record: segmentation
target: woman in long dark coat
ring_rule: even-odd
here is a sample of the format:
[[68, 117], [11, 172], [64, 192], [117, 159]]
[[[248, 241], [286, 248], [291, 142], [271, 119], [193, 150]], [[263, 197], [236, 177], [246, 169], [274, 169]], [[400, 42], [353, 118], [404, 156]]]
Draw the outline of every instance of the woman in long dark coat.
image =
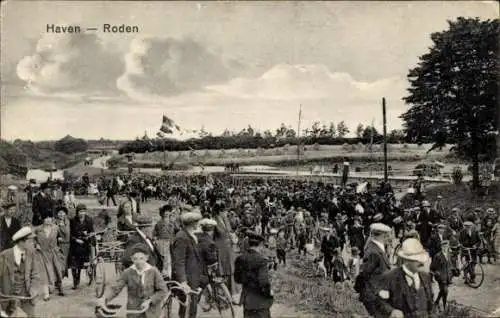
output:
[[231, 234], [232, 230], [227, 216], [225, 211], [223, 211], [224, 206], [222, 205], [216, 205], [213, 210], [214, 218], [217, 223], [217, 233], [214, 237], [214, 240], [217, 247], [219, 258], [219, 268], [228, 288], [233, 295], [234, 293], [234, 284], [233, 280], [234, 268], [234, 256], [232, 248], [232, 241]]
[[73, 289], [77, 289], [80, 282], [80, 274], [86, 263], [90, 262], [92, 247], [94, 244], [94, 240], [89, 236], [94, 230], [93, 220], [87, 215], [87, 209], [85, 205], [79, 204], [76, 209], [76, 215], [70, 222], [70, 232], [71, 236], [70, 249], [70, 266], [72, 271], [73, 281]]

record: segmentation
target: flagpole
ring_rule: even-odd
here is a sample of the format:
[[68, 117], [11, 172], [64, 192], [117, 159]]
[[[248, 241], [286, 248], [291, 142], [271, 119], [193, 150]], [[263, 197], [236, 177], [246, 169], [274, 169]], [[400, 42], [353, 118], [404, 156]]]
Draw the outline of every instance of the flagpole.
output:
[[296, 172], [297, 176], [299, 175], [299, 171], [300, 155], [300, 136], [301, 118], [302, 114], [301, 109], [302, 105], [300, 103], [299, 109], [298, 120], [297, 139], [297, 157]]
[[372, 176], [373, 168], [373, 147], [374, 129], [374, 118], [372, 119], [371, 128], [370, 146], [370, 176]]

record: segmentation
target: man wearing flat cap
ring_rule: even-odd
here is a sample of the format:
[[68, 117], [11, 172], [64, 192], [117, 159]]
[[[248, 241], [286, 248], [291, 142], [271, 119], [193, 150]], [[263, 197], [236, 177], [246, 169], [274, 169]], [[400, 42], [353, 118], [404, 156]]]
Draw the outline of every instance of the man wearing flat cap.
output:
[[246, 252], [237, 257], [235, 261], [235, 271], [234, 276], [235, 282], [242, 285], [242, 290], [240, 298], [240, 303], [243, 307], [243, 318], [271, 318], [270, 309], [274, 301], [269, 274], [269, 260], [262, 255], [263, 244], [265, 240], [264, 237], [254, 232], [248, 231], [247, 234], [249, 247]]
[[[474, 229], [474, 224], [470, 221], [466, 221], [464, 224], [464, 228], [459, 234], [459, 241], [463, 248], [462, 254], [461, 256], [467, 261], [469, 265], [464, 270], [464, 278], [474, 284], [475, 278], [475, 267], [477, 263], [477, 255], [478, 249], [481, 244], [481, 240], [478, 231]], [[470, 249], [470, 257], [469, 254], [467, 249]], [[468, 278], [466, 275], [467, 272]]]
[[33, 215], [32, 224], [35, 226], [41, 225], [46, 217], [54, 217], [54, 213], [55, 203], [50, 194], [51, 190], [47, 182], [40, 185], [40, 190], [33, 198], [32, 207], [32, 211]]
[[[12, 236], [14, 246], [0, 253], [0, 293], [7, 295], [12, 295], [26, 297], [34, 297], [30, 300], [20, 300], [19, 306], [28, 317], [35, 317], [35, 299], [42, 285], [40, 268], [34, 257], [34, 246], [33, 239], [35, 235], [30, 227], [23, 227]], [[6, 302], [0, 301], [0, 309], [9, 315], [17, 316], [16, 311], [16, 301], [10, 302]]]
[[390, 269], [390, 263], [386, 255], [386, 246], [389, 239], [392, 229], [388, 226], [382, 223], [373, 223], [370, 227], [370, 237], [365, 246], [363, 262], [360, 268], [360, 273], [356, 279], [354, 288], [359, 294], [359, 299], [364, 305], [370, 315], [374, 315], [376, 309], [374, 300], [371, 293], [369, 292], [375, 279]]
[[[203, 274], [203, 261], [196, 233], [199, 232], [199, 222], [202, 218], [201, 212], [196, 209], [193, 211], [185, 212], [180, 215], [180, 219], [183, 229], [178, 232], [175, 237], [171, 246], [172, 264], [172, 278], [180, 283], [183, 288], [195, 290], [202, 286], [203, 280], [208, 280]], [[189, 314], [189, 318], [195, 318], [197, 315], [198, 296], [191, 295]], [[185, 317], [186, 309], [184, 306], [179, 306], [179, 317]], [[184, 303], [183, 295], [179, 295]]]
[[424, 264], [429, 261], [429, 256], [418, 239], [410, 238], [403, 241], [398, 257], [402, 260], [402, 265], [377, 277], [374, 281], [370, 290], [370, 293], [375, 305], [371, 314], [376, 318], [424, 318], [432, 316], [433, 306], [433, 294], [430, 275], [424, 272]]
[[13, 248], [13, 244], [12, 237], [17, 231], [21, 229], [21, 222], [15, 217], [14, 217], [16, 209], [16, 204], [12, 202], [9, 202], [2, 205], [2, 210], [3, 208], [4, 214], [0, 218], [0, 252], [9, 248]]

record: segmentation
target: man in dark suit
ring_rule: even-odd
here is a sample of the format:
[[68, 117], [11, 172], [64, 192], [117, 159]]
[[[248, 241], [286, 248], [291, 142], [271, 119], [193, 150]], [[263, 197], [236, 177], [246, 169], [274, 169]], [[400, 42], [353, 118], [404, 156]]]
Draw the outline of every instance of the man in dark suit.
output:
[[428, 255], [419, 240], [414, 238], [409, 238], [404, 241], [398, 255], [402, 261], [402, 265], [378, 277], [372, 286], [370, 292], [375, 302], [374, 311], [371, 315], [377, 318], [426, 318], [431, 316], [433, 309], [433, 294], [431, 282], [431, 276], [427, 273], [423, 272], [424, 265], [428, 260]]
[[235, 271], [234, 276], [235, 282], [242, 285], [242, 290], [240, 298], [240, 302], [243, 307], [243, 318], [271, 318], [270, 309], [273, 303], [274, 299], [269, 276], [269, 260], [262, 255], [263, 242], [265, 241], [264, 237], [253, 232], [248, 231], [247, 234], [249, 246], [246, 252], [236, 258], [235, 263]]
[[23, 227], [13, 235], [14, 247], [7, 249], [0, 253], [0, 293], [7, 295], [12, 295], [24, 297], [32, 297], [32, 300], [23, 300], [10, 302], [0, 302], [0, 310], [10, 316], [21, 316], [17, 310], [18, 306], [29, 317], [35, 317], [35, 304], [36, 298], [42, 286], [42, 281], [40, 277], [41, 271], [37, 262], [35, 261], [33, 253], [34, 247], [33, 239], [35, 236], [30, 227]]
[[[467, 220], [464, 224], [464, 228], [459, 234], [459, 241], [462, 247], [464, 248], [462, 252], [462, 256], [466, 261], [470, 261], [468, 266], [464, 270], [464, 279], [466, 280], [470, 279], [472, 283], [475, 281], [475, 267], [477, 263], [477, 252], [481, 242], [478, 232], [473, 228], [474, 224]], [[468, 274], [469, 277], [465, 276]]]
[[448, 227], [444, 224], [439, 224], [437, 227], [437, 233], [436, 233], [432, 235], [428, 244], [429, 249], [429, 253], [431, 258], [439, 252], [440, 252], [441, 248], [441, 242], [444, 240], [449, 240], [449, 233], [447, 233], [447, 229]]
[[360, 271], [355, 283], [355, 290], [360, 293], [359, 300], [363, 303], [369, 314], [373, 315], [375, 311], [374, 304], [375, 306], [374, 300], [371, 293], [369, 292], [372, 284], [375, 279], [390, 269], [390, 263], [387, 258], [385, 248], [390, 236], [391, 228], [384, 224], [380, 223], [375, 223], [370, 226], [370, 237], [364, 249], [364, 256]]
[[40, 187], [40, 191], [34, 196], [32, 206], [33, 217], [32, 224], [35, 226], [41, 225], [43, 221], [46, 217], [54, 217], [54, 212], [55, 204], [50, 195], [51, 190], [47, 183], [42, 183]]
[[12, 238], [17, 231], [21, 229], [21, 222], [15, 217], [14, 217], [16, 209], [16, 203], [10, 202], [2, 205], [2, 209], [5, 211], [3, 216], [0, 217], [0, 252], [13, 247], [13, 243]]
[[[180, 217], [183, 227], [176, 235], [171, 246], [172, 264], [172, 276], [173, 280], [178, 281], [185, 290], [196, 290], [204, 285], [208, 282], [208, 278], [203, 273], [203, 261], [196, 234], [199, 228], [199, 222], [203, 215], [198, 211], [184, 212]], [[192, 294], [189, 309], [189, 318], [193, 318], [197, 317], [197, 311], [198, 297]], [[186, 311], [186, 307], [180, 305], [179, 310], [179, 317], [185, 317]], [[179, 295], [181, 301], [185, 302], [184, 295]]]
[[448, 292], [448, 287], [451, 283], [453, 278], [452, 271], [451, 256], [449, 250], [449, 241], [444, 239], [441, 243], [441, 247], [439, 252], [433, 256], [430, 268], [430, 271], [435, 280], [438, 284], [439, 288], [439, 292], [434, 304], [434, 306], [439, 306], [439, 302], [442, 298], [443, 305], [443, 309], [446, 309], [447, 300]]
[[[423, 209], [419, 207], [415, 207], [415, 219], [416, 229], [419, 233], [421, 241], [425, 248], [428, 245], [432, 230], [432, 226], [430, 216], [428, 212], [425, 208]], [[423, 205], [427, 206], [427, 201], [424, 201]]]
[[332, 267], [332, 262], [334, 251], [341, 248], [341, 244], [339, 239], [337, 237], [335, 228], [323, 228], [323, 230], [328, 231], [327, 235], [323, 237], [321, 244], [321, 250], [320, 250], [324, 257], [324, 262], [328, 277], [331, 273]]

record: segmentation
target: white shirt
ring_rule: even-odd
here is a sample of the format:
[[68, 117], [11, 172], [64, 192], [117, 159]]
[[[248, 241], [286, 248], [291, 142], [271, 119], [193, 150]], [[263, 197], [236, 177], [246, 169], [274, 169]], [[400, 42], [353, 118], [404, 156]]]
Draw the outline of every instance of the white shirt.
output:
[[410, 270], [409, 271], [405, 265], [402, 265], [402, 268], [405, 274], [405, 278], [409, 286], [412, 287], [414, 283], [415, 287], [415, 288], [417, 291], [420, 287], [420, 277], [418, 273], [412, 273]]
[[7, 226], [8, 227], [12, 226], [11, 225], [12, 218], [10, 217], [5, 216], [4, 219]]
[[19, 248], [20, 247], [14, 246], [13, 249], [15, 262], [18, 266], [20, 265], [22, 256], [26, 253]]
[[149, 269], [153, 267], [149, 264], [146, 264], [144, 268], [141, 270], [140, 270], [134, 265], [131, 266], [132, 269], [136, 271], [139, 276], [141, 280], [142, 285], [144, 285], [145, 281], [145, 272], [149, 270]]
[[126, 221], [127, 219], [132, 225], [134, 223], [131, 215], [127, 215], [129, 216], [125, 216]]
[[373, 239], [371, 239], [373, 243], [375, 243], [385, 254], [385, 245], [382, 243], [372, 238]]

